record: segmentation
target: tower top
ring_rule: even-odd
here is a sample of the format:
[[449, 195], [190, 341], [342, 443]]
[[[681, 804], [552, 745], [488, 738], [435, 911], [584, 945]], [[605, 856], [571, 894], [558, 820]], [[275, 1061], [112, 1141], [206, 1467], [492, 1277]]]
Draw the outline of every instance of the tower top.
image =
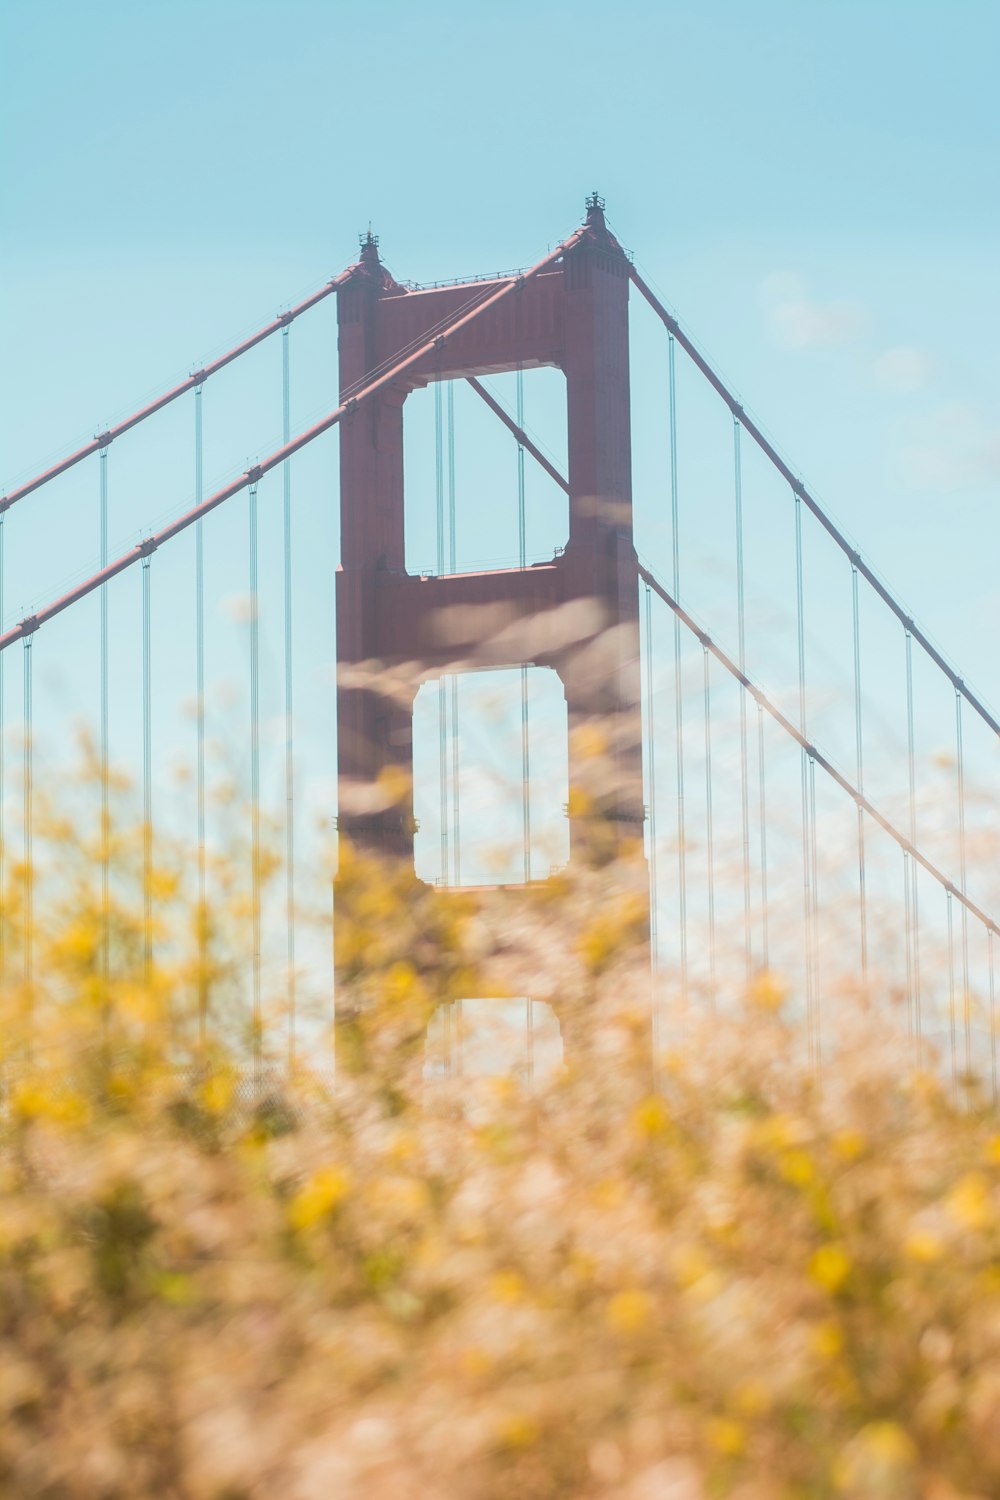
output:
[[361, 263], [367, 265], [379, 265], [379, 257], [378, 253], [379, 237], [373, 233], [370, 221], [367, 231], [359, 236]]
[[588, 226], [602, 230], [606, 228], [604, 215], [605, 199], [595, 190], [586, 198], [586, 222]]

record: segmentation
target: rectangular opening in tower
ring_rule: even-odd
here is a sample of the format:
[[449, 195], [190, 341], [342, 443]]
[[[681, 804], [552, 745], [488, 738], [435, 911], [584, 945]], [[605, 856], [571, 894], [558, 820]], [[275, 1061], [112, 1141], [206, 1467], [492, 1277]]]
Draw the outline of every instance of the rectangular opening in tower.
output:
[[413, 847], [416, 875], [430, 883], [451, 886], [518, 884], [544, 878], [569, 860], [567, 706], [561, 682], [552, 668], [525, 667], [450, 674], [423, 684], [417, 694], [413, 712], [414, 812], [418, 827]]
[[[522, 559], [527, 563], [549, 560], [567, 543], [569, 529], [568, 500], [564, 491], [519, 444], [517, 438], [467, 380], [441, 381], [410, 393], [404, 406], [405, 567], [410, 574], [438, 574], [518, 567]], [[480, 385], [525, 432], [563, 476], [567, 469], [566, 381], [560, 370], [546, 367], [481, 377]]]

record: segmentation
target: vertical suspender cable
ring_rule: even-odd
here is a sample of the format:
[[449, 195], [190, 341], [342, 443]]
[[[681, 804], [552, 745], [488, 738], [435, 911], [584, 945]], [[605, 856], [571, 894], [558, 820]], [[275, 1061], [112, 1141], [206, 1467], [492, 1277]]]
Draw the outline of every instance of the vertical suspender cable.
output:
[[708, 647], [704, 646], [703, 651], [706, 802], [706, 837], [708, 904], [710, 999], [714, 1007], [715, 1001], [716, 954], [715, 933], [714, 847], [711, 719], [710, 658]]
[[[451, 680], [452, 797], [452, 851], [455, 885], [460, 884], [460, 822], [458, 676], [452, 673]], [[453, 576], [457, 571], [457, 530], [454, 383], [449, 380], [447, 388], [448, 465], [448, 497], [449, 571]]]
[[[743, 870], [744, 930], [746, 977], [749, 982], [752, 966], [750, 879], [750, 840], [747, 707], [746, 691], [740, 686], [741, 825]], [[739, 666], [742, 673], [746, 670], [745, 608], [745, 584], [743, 528], [741, 441], [741, 426], [738, 416], [734, 413], [733, 418], [737, 588], [738, 638]]]
[[909, 855], [907, 849], [902, 849], [902, 860], [904, 901], [904, 923], [905, 957], [908, 1027], [911, 1039], [916, 1049], [916, 1034], [914, 1020], [913, 991], [913, 933]]
[[[449, 840], [448, 747], [448, 688], [446, 676], [442, 673], [438, 680], [440, 863], [439, 884], [448, 886], [450, 875]], [[445, 529], [443, 423], [443, 397], [441, 381], [436, 381], [434, 387], [435, 445], [436, 555], [436, 571], [439, 578], [444, 575], [446, 546]], [[451, 1072], [453, 1060], [452, 1033], [450, 1007], [445, 1007], [442, 1019], [446, 1072]]]
[[257, 482], [252, 482], [248, 489], [249, 569], [250, 603], [249, 615], [250, 633], [250, 721], [251, 779], [251, 902], [252, 924], [252, 1056], [254, 1092], [258, 1097], [262, 1078], [261, 940], [260, 771], [259, 718], [259, 624]]
[[[528, 668], [523, 664], [520, 669], [521, 705], [522, 786], [524, 879], [527, 883], [531, 878], [530, 758], [528, 691]], [[526, 527], [525, 454], [523, 445], [519, 439], [517, 447], [518, 522], [519, 568], [526, 568]], [[532, 1002], [530, 998], [526, 1000], [526, 1062], [528, 1079], [533, 1078], [533, 1017]], [[523, 369], [519, 364], [516, 376], [516, 417], [519, 430], [524, 428], [524, 392]]]
[[[195, 528], [196, 701], [197, 768], [197, 871], [198, 893], [197, 924], [198, 968], [198, 1010], [199, 1042], [204, 1045], [206, 1038], [208, 992], [207, 972], [206, 803], [205, 710], [205, 679], [204, 546], [203, 521], [199, 519]], [[194, 392], [195, 434], [195, 483], [196, 505], [200, 505], [203, 497], [203, 385], [197, 385]]]
[[951, 1066], [952, 1082], [956, 1080], [957, 1072], [956, 1012], [955, 1007], [955, 973], [952, 890], [946, 891], [947, 911], [947, 934], [949, 1005], [950, 1060]]
[[[955, 693], [956, 715], [956, 753], [959, 838], [960, 887], [963, 898], [967, 893], [967, 853], [964, 757], [962, 711], [962, 695], [957, 687]], [[971, 1012], [968, 923], [968, 911], [964, 901], [961, 906], [962, 969], [964, 1044], [966, 1073], [971, 1075], [972, 1067], [971, 1044]]]
[[817, 1068], [822, 1066], [822, 1013], [818, 995], [819, 945], [818, 862], [818, 841], [817, 836], [815, 758], [809, 755], [809, 792], [811, 840], [811, 901], [809, 938], [813, 975], [814, 1009], [814, 1045]]
[[[528, 683], [527, 666], [521, 666], [522, 791], [524, 856], [524, 880], [529, 881], [531, 877], [530, 763], [529, 756]], [[520, 569], [526, 568], [526, 510], [525, 487], [525, 454], [523, 446], [519, 440], [517, 447], [518, 529], [518, 556]], [[523, 430], [524, 418], [523, 368], [517, 369], [516, 404], [518, 426]]]
[[[294, 815], [293, 630], [291, 475], [289, 458], [283, 463], [284, 660], [285, 716], [285, 812], [286, 934], [288, 1059], [289, 1067], [294, 1066], [296, 1045], [295, 898], [295, 822]], [[282, 333], [282, 384], [283, 442], [290, 441], [290, 327], [286, 323]]]
[[[447, 885], [450, 877], [449, 828], [450, 800], [448, 793], [448, 707], [446, 678], [443, 673], [438, 680], [440, 827], [440, 884]], [[434, 385], [435, 439], [436, 550], [436, 568], [439, 579], [445, 572], [445, 530], [442, 384], [438, 380]]]
[[[807, 1025], [811, 1060], [816, 1064], [814, 979], [812, 933], [812, 869], [809, 780], [809, 753], [803, 748], [800, 753], [801, 781], [803, 884], [803, 909], [804, 913]], [[804, 600], [801, 498], [796, 491], [794, 497], [797, 630], [799, 706], [799, 726], [803, 737], [807, 737], [805, 670]]]
[[31, 1002], [33, 943], [33, 794], [32, 681], [32, 657], [33, 633], [24, 636], [23, 675], [23, 707], [24, 729], [23, 756], [23, 843], [24, 879], [23, 907], [24, 911], [23, 961], [24, 980], [29, 1006]]
[[760, 859], [760, 876], [762, 927], [762, 965], [765, 972], [769, 966], [769, 924], [768, 901], [767, 849], [765, 741], [763, 707], [758, 703], [757, 708], [759, 787]]
[[[6, 974], [7, 930], [6, 912], [7, 908], [5, 888], [6, 863], [4, 801], [5, 794], [4, 761], [4, 730], [5, 726], [3, 653], [0, 653], [0, 902], [4, 903], [0, 914], [0, 985], [5, 981]], [[4, 612], [4, 529], [5, 513], [0, 510], [0, 628], [2, 628]]]
[[[859, 591], [859, 576], [856, 564], [852, 563], [852, 606], [856, 768], [856, 782], [858, 793], [864, 792], [862, 700]], [[860, 950], [863, 982], [867, 985], [868, 967], [868, 933], [864, 813], [860, 804], [857, 809], [857, 834], [859, 891]]]
[[[109, 998], [107, 993], [110, 971], [110, 818], [109, 795], [109, 623], [107, 585], [103, 584], [100, 589], [100, 737], [101, 821], [101, 960], [106, 1004]], [[106, 444], [99, 451], [99, 542], [101, 568], [108, 563], [108, 478], [107, 471], [108, 449]]]
[[652, 616], [651, 604], [652, 592], [647, 581], [645, 587], [646, 666], [647, 734], [646, 752], [649, 799], [649, 865], [650, 887], [650, 947], [652, 976], [654, 982], [652, 1002], [652, 1034], [654, 1058], [658, 1059], [660, 1047], [659, 1006], [656, 978], [658, 971], [658, 928], [657, 905], [658, 894], [657, 859], [655, 745], [653, 651]]
[[992, 1094], [994, 1105], [998, 1102], [998, 1083], [996, 1029], [996, 1007], [994, 953], [994, 935], [991, 929], [987, 931], [990, 1034]]
[[[452, 786], [452, 851], [454, 884], [458, 886], [461, 880], [460, 832], [459, 733], [459, 703], [458, 674], [451, 674], [450, 681], [451, 738], [452, 760], [451, 772]], [[454, 383], [450, 380], [447, 385], [447, 415], [449, 572], [453, 575], [457, 572], [457, 529]], [[463, 1031], [462, 1000], [458, 999], [454, 1005], [454, 1034], [452, 1038], [454, 1070], [461, 1074], [463, 1058]]]
[[[913, 1024], [917, 1061], [921, 1061], [922, 1045], [920, 935], [918, 896], [918, 872], [916, 862], [908, 859], [910, 866], [910, 884], [909, 903], [912, 932], [911, 955], [912, 1001]], [[908, 628], [905, 633], [906, 662], [908, 776], [909, 828], [910, 843], [915, 847], [917, 835], [915, 766], [914, 701], [912, 658], [912, 637]]]
[[[684, 780], [683, 715], [683, 688], [681, 668], [681, 621], [675, 614], [674, 628], [675, 716], [677, 809], [678, 885], [681, 988], [685, 996], [688, 988], [687, 955], [687, 913]], [[668, 337], [669, 377], [669, 417], [671, 465], [672, 571], [673, 595], [678, 601], [680, 597], [679, 505], [677, 447], [677, 406], [675, 340], [672, 333]]]
[[[917, 1036], [914, 974], [914, 942], [913, 883], [911, 876], [909, 851], [904, 848], [902, 852], [904, 895], [904, 919], [905, 955], [908, 1019], [910, 1034], [916, 1057], [919, 1062], [919, 1048]], [[909, 633], [906, 631], [906, 667], [908, 758], [910, 785], [910, 818], [912, 835], [912, 758], [909, 754], [911, 739], [910, 727], [912, 714], [912, 668]]]
[[147, 985], [151, 979], [152, 959], [152, 814], [151, 647], [150, 573], [151, 555], [143, 555], [141, 562], [142, 615], [142, 696], [143, 718], [143, 931], [144, 977]]

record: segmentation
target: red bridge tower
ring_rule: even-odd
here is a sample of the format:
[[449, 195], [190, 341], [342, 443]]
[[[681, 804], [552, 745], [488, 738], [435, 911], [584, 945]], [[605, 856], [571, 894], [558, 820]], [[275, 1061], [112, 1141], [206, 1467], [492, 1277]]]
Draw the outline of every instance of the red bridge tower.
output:
[[[598, 719], [604, 727], [614, 773], [601, 801], [601, 822], [615, 848], [640, 838], [643, 824], [637, 563], [632, 526], [627, 257], [605, 225], [602, 203], [596, 194], [589, 200], [585, 225], [568, 241], [560, 259], [516, 286], [510, 295], [449, 335], [447, 327], [494, 284], [477, 282], [423, 290], [400, 287], [381, 264], [373, 237], [364, 244], [358, 269], [338, 295], [341, 399], [443, 329], [430, 354], [342, 422], [340, 433], [342, 560], [337, 579], [339, 829], [360, 846], [413, 861], [412, 794], [388, 810], [368, 811], [350, 793], [393, 765], [412, 781], [412, 706], [420, 683], [469, 660], [484, 666], [540, 665], [554, 668], [565, 690], [570, 730], [570, 859], [587, 858], [594, 823], [573, 817], [572, 789], [579, 777], [574, 728]], [[567, 547], [550, 561], [517, 569], [427, 577], [409, 576], [404, 565], [403, 404], [411, 391], [430, 382], [543, 366], [559, 367], [567, 380], [569, 531]], [[373, 663], [404, 670], [405, 689], [385, 696], [359, 681], [359, 667]], [[567, 642], [553, 612], [576, 602], [587, 625]], [[490, 620], [505, 626], [495, 641]]]

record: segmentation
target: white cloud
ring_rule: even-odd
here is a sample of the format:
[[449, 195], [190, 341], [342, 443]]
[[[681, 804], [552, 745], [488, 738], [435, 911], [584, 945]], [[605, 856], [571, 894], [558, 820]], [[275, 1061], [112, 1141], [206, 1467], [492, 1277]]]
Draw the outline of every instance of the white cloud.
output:
[[896, 346], [886, 350], [875, 359], [873, 369], [876, 381], [881, 388], [893, 395], [905, 395], [914, 393], [926, 384], [933, 370], [933, 362], [928, 352], [912, 346]]
[[952, 401], [938, 406], [910, 428], [910, 435], [897, 450], [896, 463], [899, 478], [910, 488], [923, 491], [954, 491], [1000, 482], [1000, 429], [977, 403], [966, 401]]
[[864, 329], [864, 317], [858, 305], [845, 300], [820, 301], [809, 296], [805, 283], [794, 273], [780, 272], [769, 275], [761, 285], [760, 297], [771, 336], [784, 348], [798, 351], [817, 350], [844, 347], [856, 341]]

